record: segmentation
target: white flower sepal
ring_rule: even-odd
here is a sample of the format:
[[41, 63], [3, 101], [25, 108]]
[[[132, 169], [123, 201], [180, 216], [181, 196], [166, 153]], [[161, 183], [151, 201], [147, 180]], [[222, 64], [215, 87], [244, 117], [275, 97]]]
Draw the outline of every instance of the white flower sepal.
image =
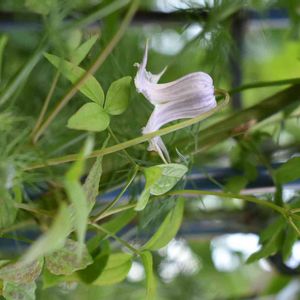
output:
[[[213, 80], [209, 75], [203, 72], [199, 72], [191, 73], [172, 82], [159, 84], [157, 83], [167, 68], [164, 68], [162, 72], [158, 74], [152, 74], [146, 70], [148, 54], [148, 42], [147, 42], [143, 59], [141, 64], [136, 63], [138, 70], [134, 80], [136, 88], [138, 93], [142, 93], [148, 101], [154, 105], [154, 109], [146, 125], [143, 129], [143, 134], [149, 133], [158, 130], [164, 125], [170, 122], [181, 119], [193, 118], [212, 109], [217, 105], [214, 92]], [[169, 153], [160, 136], [158, 136], [150, 140], [148, 150], [157, 152], [165, 163], [170, 162]]]

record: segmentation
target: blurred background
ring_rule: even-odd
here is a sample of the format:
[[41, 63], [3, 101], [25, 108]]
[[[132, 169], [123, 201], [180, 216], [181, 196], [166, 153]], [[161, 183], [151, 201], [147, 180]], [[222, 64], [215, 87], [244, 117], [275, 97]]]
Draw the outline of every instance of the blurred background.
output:
[[[165, 65], [170, 66], [160, 82], [168, 82], [189, 73], [201, 70], [210, 74], [216, 87], [232, 91], [237, 87], [256, 82], [290, 80], [300, 81], [300, 3], [296, 0], [255, 0], [249, 1], [205, 0], [143, 0], [138, 11], [124, 37], [96, 75], [105, 91], [112, 81], [127, 75], [134, 76], [136, 71], [132, 64], [141, 61], [146, 39], [150, 39], [150, 48], [148, 70], [157, 74]], [[236, 200], [226, 200], [213, 196], [205, 196], [187, 202], [184, 220], [178, 236], [166, 247], [154, 255], [155, 269], [158, 280], [157, 299], [205, 299], [225, 300], [230, 299], [285, 300], [300, 299], [299, 265], [300, 261], [300, 243], [296, 242], [292, 249], [292, 254], [286, 262], [276, 255], [251, 264], [245, 264], [246, 259], [260, 247], [258, 234], [276, 218], [270, 211]], [[256, 149], [263, 154], [271, 166], [277, 166], [291, 156], [299, 153], [300, 137], [298, 114], [291, 116], [288, 112], [291, 107], [288, 100], [273, 108], [259, 119], [245, 115], [247, 123], [232, 127], [228, 121], [229, 133], [219, 136], [217, 131], [201, 136], [198, 132], [243, 111], [288, 86], [284, 83], [267, 87], [248, 89], [238, 93], [232, 93], [232, 100], [229, 108], [199, 125], [168, 135], [165, 139], [173, 157], [179, 154], [193, 166], [186, 183], [190, 187], [212, 190], [224, 189], [249, 194], [264, 195], [271, 199], [274, 195], [274, 185], [265, 165], [254, 154]], [[10, 84], [11, 80], [43, 44], [43, 38], [47, 36], [49, 52], [66, 57], [69, 46], [77, 40], [99, 33], [99, 40], [83, 64], [87, 67], [108, 42], [119, 25], [129, 1], [89, 0], [1, 0], [0, 5], [0, 34], [7, 36], [8, 41], [0, 67], [0, 79], [2, 90]], [[141, 262], [135, 261], [125, 281], [113, 286], [101, 287], [67, 284], [52, 288], [38, 290], [37, 299], [123, 299], [134, 300], [144, 299], [145, 287], [145, 273]], [[30, 75], [23, 80], [11, 98], [9, 106], [23, 118], [16, 126], [19, 130], [24, 126], [24, 132], [33, 125], [55, 72], [51, 65], [44, 59], [38, 58], [39, 63], [33, 63]], [[40, 142], [41, 151], [46, 158], [76, 152], [87, 135], [64, 129], [66, 121], [84, 101], [81, 95], [76, 95], [68, 108], [62, 112]], [[151, 105], [133, 90], [129, 108], [123, 116], [113, 119], [111, 126], [121, 141], [138, 136], [152, 110]], [[152, 204], [126, 232], [130, 242], [139, 244], [159, 223], [168, 208], [164, 203]], [[116, 188], [126, 179], [128, 167], [125, 157], [118, 154], [109, 157], [104, 163], [104, 175], [101, 183], [102, 199], [109, 201], [107, 192]], [[29, 199], [43, 190], [42, 181], [56, 176], [64, 170], [63, 166], [53, 169], [52, 175], [43, 170], [27, 176], [24, 181], [28, 188]], [[283, 202], [299, 201], [299, 181], [283, 187]], [[131, 155], [146, 163], [149, 158], [159, 162], [157, 157], [145, 151], [145, 144], [128, 150]], [[31, 148], [26, 153], [21, 151], [10, 154], [10, 160], [22, 162], [31, 160]], [[58, 99], [64, 92], [69, 83], [62, 79], [58, 84], [54, 97]], [[66, 35], [61, 28], [75, 21], [79, 22], [76, 28]], [[91, 22], [80, 24], [81, 20], [97, 11], [102, 12]], [[0, 243], [3, 253], [11, 250], [9, 242], [1, 238]], [[232, 138], [231, 134], [235, 130], [243, 135]], [[294, 109], [299, 104], [298, 100], [290, 103]], [[12, 129], [8, 140], [16, 138]], [[98, 138], [100, 146], [103, 139], [101, 133]], [[7, 157], [2, 153], [2, 160], [7, 162]], [[242, 134], [249, 130], [247, 137]]]

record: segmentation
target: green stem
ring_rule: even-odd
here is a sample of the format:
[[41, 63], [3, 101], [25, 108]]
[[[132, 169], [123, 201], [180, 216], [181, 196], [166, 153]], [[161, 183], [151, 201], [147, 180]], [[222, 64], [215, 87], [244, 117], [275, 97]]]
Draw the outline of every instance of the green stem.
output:
[[[208, 191], [196, 190], [175, 190], [164, 195], [170, 195], [177, 196], [182, 195], [195, 197], [203, 195], [211, 195], [223, 198], [227, 198], [238, 199], [249, 202], [264, 206], [272, 209], [279, 213], [285, 217], [289, 214], [286, 209], [268, 201], [262, 200], [252, 196], [221, 192]], [[114, 209], [110, 210], [101, 216], [101, 220], [109, 216], [128, 210], [133, 208], [136, 206], [136, 202], [135, 202], [120, 206]], [[148, 200], [150, 201], [154, 201], [160, 198], [158, 197], [153, 197]], [[298, 216], [300, 220], [300, 216]]]
[[283, 85], [296, 84], [300, 83], [300, 78], [292, 78], [294, 79], [289, 79], [273, 81], [265, 81], [247, 84], [240, 86], [229, 91], [230, 94], [234, 94], [240, 92], [244, 90], [258, 88], [269, 87]]
[[108, 211], [116, 204], [126, 191], [131, 184], [135, 178], [138, 172], [139, 168], [136, 164], [134, 171], [132, 175], [125, 186], [124, 186], [122, 190], [112, 202], [108, 205], [94, 218], [93, 222], [96, 222], [103, 218], [103, 217], [107, 211]]
[[134, 254], [139, 255], [139, 253], [138, 249], [134, 248], [134, 247], [124, 240], [120, 238], [114, 234], [107, 230], [103, 227], [97, 224], [93, 223], [91, 223], [92, 226], [108, 235], [113, 238], [121, 244], [127, 248], [134, 253]]
[[35, 144], [37, 140], [36, 134], [35, 134], [36, 132], [39, 128], [42, 123], [44, 117], [48, 108], [49, 104], [55, 90], [59, 77], [60, 72], [56, 72], [52, 82], [48, 93], [44, 102], [43, 106], [36, 123], [33, 129], [31, 134], [33, 143]]
[[207, 195], [211, 195], [219, 197], [228, 198], [238, 199], [264, 206], [276, 211], [284, 216], [287, 214], [286, 209], [283, 208], [271, 202], [259, 199], [255, 197], [246, 195], [242, 195], [233, 193], [217, 192], [212, 191], [192, 190], [178, 190], [167, 193], [166, 195], [175, 195], [196, 196]]
[[89, 76], [94, 74], [100, 67], [116, 46], [121, 39], [125, 33], [139, 5], [139, 0], [134, 0], [131, 5], [129, 9], [118, 30], [104, 50], [99, 54], [95, 61], [91, 66], [85, 73], [70, 89], [58, 102], [58, 104], [36, 133], [36, 140], [40, 139], [39, 138], [48, 127], [57, 115], [67, 104], [70, 100], [77, 92], [81, 86], [85, 83]]
[[[86, 158], [91, 158], [96, 157], [100, 155], [102, 156], [120, 151], [147, 141], [157, 136], [162, 136], [167, 134], [190, 126], [204, 120], [205, 119], [224, 108], [228, 103], [230, 98], [228, 92], [222, 91], [223, 95], [225, 96], [225, 100], [215, 108], [192, 119], [189, 119], [167, 127], [144, 135], [116, 145], [99, 150], [94, 151]], [[72, 154], [52, 159], [47, 160], [47, 164], [43, 163], [39, 163], [31, 165], [25, 168], [25, 170], [29, 170], [41, 168], [48, 166], [52, 166], [74, 161], [78, 159], [78, 154]], [[217, 90], [217, 92], [221, 93], [221, 90]]]

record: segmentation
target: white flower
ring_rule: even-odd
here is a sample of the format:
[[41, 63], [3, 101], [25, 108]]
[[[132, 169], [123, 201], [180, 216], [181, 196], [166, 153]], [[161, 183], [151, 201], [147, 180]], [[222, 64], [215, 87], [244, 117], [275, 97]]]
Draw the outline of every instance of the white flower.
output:
[[[158, 130], [164, 125], [172, 121], [189, 118], [193, 118], [216, 107], [217, 104], [215, 99], [213, 81], [209, 75], [203, 72], [199, 72], [191, 73], [172, 82], [160, 84], [157, 83], [167, 68], [164, 68], [161, 73], [157, 74], [150, 73], [146, 69], [148, 54], [148, 42], [147, 42], [143, 59], [142, 64], [134, 64], [139, 68], [134, 80], [137, 92], [141, 93], [154, 105], [154, 109], [149, 119], [147, 124], [143, 129], [143, 134], [149, 133]], [[156, 151], [160, 155], [164, 162], [170, 161], [169, 153], [160, 136], [158, 136], [149, 141], [148, 151]]]

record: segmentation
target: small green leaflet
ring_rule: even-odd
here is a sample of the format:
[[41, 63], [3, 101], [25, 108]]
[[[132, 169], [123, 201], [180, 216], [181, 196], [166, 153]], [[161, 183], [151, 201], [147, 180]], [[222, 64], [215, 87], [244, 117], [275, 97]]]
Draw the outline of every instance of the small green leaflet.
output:
[[278, 182], [283, 184], [286, 183], [296, 180], [300, 178], [300, 157], [294, 157], [282, 165], [275, 171], [275, 175]]
[[294, 243], [298, 240], [298, 234], [292, 226], [288, 225], [285, 231], [285, 234], [283, 243], [281, 251], [282, 253], [282, 257], [284, 261], [287, 261], [291, 254]]
[[[44, 53], [44, 55], [52, 65], [53, 65], [70, 81], [74, 84], [82, 78], [86, 72], [85, 70], [79, 67], [75, 64], [73, 64], [54, 55], [48, 53]], [[93, 101], [103, 107], [104, 101], [104, 94], [101, 86], [94, 76], [89, 75], [87, 79], [83, 85], [79, 88], [80, 92]]]
[[265, 257], [267, 257], [275, 253], [279, 250], [282, 245], [283, 239], [283, 234], [282, 230], [285, 225], [283, 218], [279, 217], [277, 220], [272, 223], [261, 233], [260, 238], [260, 242], [262, 245], [260, 249], [256, 252], [251, 255], [247, 260], [246, 263], [251, 263]]
[[111, 115], [119, 115], [123, 113], [127, 108], [129, 100], [130, 92], [130, 86], [131, 80], [132, 80], [130, 76], [127, 76], [113, 82], [110, 86], [106, 97], [104, 109]]
[[[80, 182], [80, 178], [83, 174], [84, 170], [84, 165], [85, 159], [92, 150], [94, 144], [93, 139], [89, 137], [80, 153], [78, 158], [76, 162], [74, 163], [66, 174], [64, 180], [64, 186], [69, 199], [72, 205], [74, 222], [73, 224], [76, 231], [79, 244], [83, 247], [88, 220], [89, 212], [90, 214], [89, 204], [87, 201], [86, 194], [83, 187]], [[78, 255], [80, 258], [80, 248], [82, 247], [78, 247]]]
[[77, 253], [78, 247], [80, 247], [79, 243], [70, 239], [68, 239], [63, 247], [59, 249], [51, 254], [45, 257], [45, 263], [48, 270], [52, 273], [56, 275], [70, 275], [76, 271], [85, 268], [93, 262], [91, 257], [85, 245], [82, 250], [82, 254], [80, 258], [78, 258]]
[[132, 256], [131, 254], [119, 253], [114, 253], [109, 256], [107, 263], [103, 271], [99, 277], [93, 282], [93, 285], [109, 285], [117, 283], [125, 279], [131, 267], [132, 261]]
[[[98, 156], [89, 173], [87, 177], [83, 186], [84, 192], [85, 192], [89, 208], [89, 211], [91, 211], [96, 201], [96, 198], [98, 194], [99, 186], [102, 173], [102, 162], [103, 156]], [[103, 149], [106, 147], [110, 137], [109, 135], [106, 140], [104, 142], [102, 148]]]
[[35, 282], [25, 283], [22, 284], [4, 281], [3, 284], [3, 297], [7, 300], [35, 300], [36, 298], [35, 296], [36, 284]]
[[95, 103], [87, 103], [82, 106], [74, 115], [72, 115], [68, 121], [67, 127], [71, 129], [91, 131], [94, 132], [100, 132], [104, 130], [108, 127], [110, 121], [110, 117], [101, 106]]
[[145, 251], [140, 253], [141, 258], [145, 269], [146, 276], [147, 296], [146, 300], [150, 300], [155, 299], [156, 286], [156, 282], [155, 277], [153, 271], [153, 260], [152, 255], [149, 251]]
[[67, 205], [62, 203], [57, 215], [54, 220], [52, 225], [45, 234], [40, 237], [36, 242], [34, 242], [27, 252], [24, 255], [21, 260], [25, 263], [30, 263], [43, 256], [53, 252], [53, 251], [57, 250], [63, 246], [67, 237], [70, 233], [72, 229], [71, 213], [70, 209]]
[[0, 229], [5, 228], [14, 224], [17, 214], [18, 209], [15, 206], [15, 202], [21, 202], [14, 199], [12, 197], [4, 187], [3, 189], [0, 185], [0, 196], [1, 194], [0, 201]]
[[175, 206], [167, 215], [163, 222], [155, 233], [152, 237], [141, 249], [153, 250], [157, 250], [167, 245], [176, 235], [180, 227], [182, 221], [184, 209], [184, 205], [185, 201], [183, 197], [178, 198]]
[[40, 259], [33, 261], [29, 263], [25, 263], [21, 261], [14, 263], [5, 265], [4, 267], [0, 268], [0, 279], [4, 280], [5, 281], [17, 283], [22, 284], [29, 283], [35, 281], [39, 276], [41, 272], [43, 265], [44, 260], [41, 257]]
[[86, 41], [74, 50], [73, 51], [71, 54], [71, 55], [70, 59], [73, 64], [78, 65], [83, 61], [95, 43], [98, 38], [98, 35], [94, 35]]
[[103, 271], [107, 263], [110, 253], [110, 249], [109, 242], [107, 241], [103, 241], [100, 245], [100, 241], [98, 240], [93, 239], [93, 243], [97, 241], [97, 246], [95, 245], [89, 244], [90, 248], [88, 249], [93, 252], [93, 263], [86, 268], [77, 272], [78, 275], [81, 280], [82, 281], [88, 284], [89, 284], [96, 280], [100, 275]]
[[247, 186], [248, 181], [246, 177], [242, 176], [232, 176], [227, 182], [225, 186], [225, 191], [233, 193], [238, 193]]
[[146, 180], [146, 184], [144, 189], [136, 205], [135, 210], [140, 211], [144, 209], [149, 199], [150, 195], [162, 195], [172, 189], [176, 184], [184, 175], [188, 170], [186, 166], [179, 164], [163, 164], [143, 169]]

